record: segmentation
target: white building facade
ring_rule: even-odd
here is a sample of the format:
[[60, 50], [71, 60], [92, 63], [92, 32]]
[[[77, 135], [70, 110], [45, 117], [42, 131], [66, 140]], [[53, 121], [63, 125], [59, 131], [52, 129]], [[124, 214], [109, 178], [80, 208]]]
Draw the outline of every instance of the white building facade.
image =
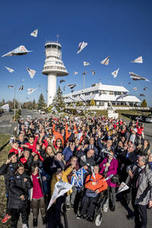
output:
[[90, 105], [91, 100], [94, 100], [95, 104], [95, 106], [100, 106], [105, 108], [106, 110], [109, 105], [116, 106], [139, 106], [141, 102], [136, 96], [128, 95], [129, 92], [125, 87], [121, 86], [105, 85], [101, 83], [97, 83], [88, 88], [64, 95], [64, 100], [67, 105], [72, 104], [70, 103], [85, 102], [86, 105]]

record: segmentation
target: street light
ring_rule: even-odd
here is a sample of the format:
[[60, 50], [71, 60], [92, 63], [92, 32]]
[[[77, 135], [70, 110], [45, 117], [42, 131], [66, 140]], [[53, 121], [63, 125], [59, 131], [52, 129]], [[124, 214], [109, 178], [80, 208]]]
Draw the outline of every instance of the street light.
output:
[[16, 90], [15, 86], [13, 85], [9, 85], [8, 88], [14, 88], [14, 95], [13, 102], [14, 112], [14, 116], [13, 114], [14, 117], [14, 121], [15, 119], [16, 111], [15, 104]]
[[84, 72], [82, 73], [83, 77], [83, 89], [85, 89], [85, 78], [86, 72]]

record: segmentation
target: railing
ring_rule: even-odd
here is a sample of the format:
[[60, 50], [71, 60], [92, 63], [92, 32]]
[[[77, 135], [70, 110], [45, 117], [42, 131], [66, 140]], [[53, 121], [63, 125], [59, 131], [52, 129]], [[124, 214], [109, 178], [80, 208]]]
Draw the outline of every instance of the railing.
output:
[[66, 68], [62, 67], [54, 66], [48, 66], [44, 67], [43, 71], [52, 69], [54, 70], [58, 69], [56, 70], [62, 70], [66, 71]]
[[[148, 107], [124, 107], [118, 106], [120, 107], [113, 107], [112, 106], [113, 110], [117, 111], [115, 110], [143, 110], [147, 111], [151, 109]], [[84, 109], [88, 110], [92, 111], [92, 110], [96, 111], [97, 110], [106, 110], [110, 107], [98, 106], [86, 106], [86, 108]], [[84, 108], [84, 106], [76, 106], [76, 109], [83, 110]], [[73, 107], [67, 106], [65, 107], [68, 109], [74, 109]]]

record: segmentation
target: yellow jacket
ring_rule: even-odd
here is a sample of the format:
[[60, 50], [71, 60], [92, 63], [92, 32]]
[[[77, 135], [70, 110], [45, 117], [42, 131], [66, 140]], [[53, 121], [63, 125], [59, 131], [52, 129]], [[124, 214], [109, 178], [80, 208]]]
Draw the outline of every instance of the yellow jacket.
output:
[[[71, 173], [73, 169], [71, 165], [70, 167], [69, 167], [64, 171], [62, 171], [62, 181], [68, 183], [68, 179], [67, 176]], [[51, 196], [53, 193], [55, 185], [59, 180], [56, 175], [57, 174], [53, 174], [51, 184]], [[71, 190], [66, 194], [71, 194], [72, 192], [72, 188]]]

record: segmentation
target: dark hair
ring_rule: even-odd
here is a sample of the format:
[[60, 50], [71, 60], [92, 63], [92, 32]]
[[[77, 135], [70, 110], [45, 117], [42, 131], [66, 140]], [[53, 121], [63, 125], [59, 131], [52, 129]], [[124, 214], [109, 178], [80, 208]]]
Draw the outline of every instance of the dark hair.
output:
[[39, 168], [37, 164], [36, 164], [32, 166], [31, 169], [31, 173], [33, 173], [34, 172], [36, 167], [38, 167]]
[[148, 150], [150, 147], [150, 141], [148, 139], [144, 139], [144, 142], [147, 141], [148, 146], [147, 144]]
[[[29, 135], [28, 139], [29, 138], [33, 138], [34, 140], [34, 135]], [[29, 130], [30, 130], [30, 129], [29, 128]]]
[[62, 168], [57, 168], [56, 173], [56, 175], [62, 172], [63, 171]]
[[9, 159], [14, 155], [16, 155], [15, 152], [12, 152], [8, 154], [8, 159]]
[[147, 163], [147, 159], [146, 156], [142, 155], [139, 155], [138, 158], [141, 157], [143, 162], [146, 164]]
[[30, 152], [33, 151], [29, 148], [24, 147], [23, 152], [26, 151]]
[[12, 144], [13, 142], [13, 144], [16, 143], [18, 144], [19, 143], [18, 140], [14, 139], [16, 140], [13, 140]]
[[62, 150], [61, 152], [59, 151], [54, 155], [62, 154]]
[[17, 169], [21, 167], [25, 168], [24, 167], [24, 165], [20, 162], [19, 161], [17, 168]]

